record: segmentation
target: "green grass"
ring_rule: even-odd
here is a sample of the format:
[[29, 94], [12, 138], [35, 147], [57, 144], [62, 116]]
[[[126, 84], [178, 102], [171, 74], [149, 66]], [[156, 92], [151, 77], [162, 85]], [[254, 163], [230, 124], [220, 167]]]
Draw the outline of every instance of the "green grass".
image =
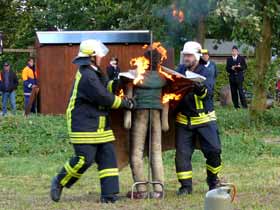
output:
[[[166, 210], [183, 209], [203, 209], [203, 202], [207, 187], [205, 181], [205, 162], [201, 152], [196, 151], [193, 158], [194, 178], [194, 195], [182, 198], [176, 197], [175, 192], [179, 186], [176, 177], [174, 163], [174, 151], [164, 152], [165, 180], [166, 198], [162, 201], [155, 200], [133, 201], [125, 199], [114, 205], [102, 205], [98, 203], [100, 188], [95, 166], [90, 169], [73, 188], [64, 191], [61, 203], [52, 203], [49, 198], [49, 187], [51, 179], [65, 162], [72, 154], [72, 147], [68, 143], [68, 139], [65, 120], [63, 116], [32, 116], [26, 119], [20, 114], [15, 117], [0, 118], [0, 209], [110, 209], [139, 210], [145, 209], [149, 210], [158, 209]], [[224, 168], [221, 175], [222, 179], [236, 184], [238, 188], [238, 194], [235, 204], [235, 209], [244, 210], [272, 210], [280, 208], [280, 192], [279, 187], [280, 167], [280, 108], [275, 108], [266, 112], [263, 117], [263, 121], [257, 125], [251, 124], [246, 110], [237, 111], [230, 109], [218, 108], [217, 113], [219, 120], [220, 133], [223, 145], [223, 160]], [[120, 174], [121, 188], [121, 194], [123, 197], [130, 188], [132, 181], [130, 169], [126, 167]]]

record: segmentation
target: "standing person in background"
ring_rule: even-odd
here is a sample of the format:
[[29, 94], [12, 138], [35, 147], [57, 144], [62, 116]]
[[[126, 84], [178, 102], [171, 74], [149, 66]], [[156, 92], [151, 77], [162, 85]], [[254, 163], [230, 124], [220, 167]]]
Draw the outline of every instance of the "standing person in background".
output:
[[[27, 108], [31, 94], [33, 88], [37, 86], [37, 72], [35, 68], [35, 63], [34, 58], [30, 57], [28, 60], [27, 66], [22, 70], [22, 76], [24, 91], [24, 99], [25, 109]], [[34, 102], [33, 106], [32, 104], [31, 112], [34, 113], [36, 112], [36, 102]]]
[[247, 108], [247, 104], [243, 88], [244, 75], [244, 71], [247, 69], [247, 65], [245, 60], [241, 55], [240, 57], [239, 52], [237, 46], [233, 46], [232, 49], [232, 56], [227, 59], [226, 69], [229, 75], [229, 79], [233, 104], [236, 109], [240, 108], [238, 98], [238, 94], [243, 108]]
[[107, 68], [107, 73], [110, 81], [111, 80], [118, 80], [120, 71], [120, 69], [118, 65], [118, 58], [116, 57], [112, 57], [110, 61], [110, 63], [108, 67]]
[[211, 98], [212, 103], [209, 103], [210, 107], [208, 107], [209, 113], [211, 118], [212, 117], [213, 117], [214, 120], [217, 118], [212, 116], [214, 116], [215, 116], [214, 109], [214, 96], [216, 79], [218, 75], [218, 70], [215, 62], [210, 60], [210, 57], [209, 52], [207, 49], [203, 49], [201, 50], [202, 56], [202, 58], [205, 62], [204, 66], [207, 68], [209, 76], [206, 78], [211, 81], [209, 83], [211, 87], [210, 88], [212, 89], [211, 93], [213, 94], [209, 94], [209, 98]]
[[0, 87], [2, 94], [2, 114], [3, 116], [7, 115], [7, 106], [8, 100], [10, 100], [12, 112], [15, 116], [16, 112], [16, 91], [18, 84], [18, 79], [15, 72], [12, 71], [8, 62], [5, 62], [3, 71], [1, 73], [0, 80], [1, 84]]

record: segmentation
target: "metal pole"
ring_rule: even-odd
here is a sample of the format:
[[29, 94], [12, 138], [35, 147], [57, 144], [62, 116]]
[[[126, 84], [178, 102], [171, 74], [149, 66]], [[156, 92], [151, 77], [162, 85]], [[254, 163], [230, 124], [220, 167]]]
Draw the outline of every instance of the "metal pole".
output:
[[[152, 156], [151, 154], [152, 150], [151, 145], [152, 147], [152, 135], [151, 137], [152, 131], [152, 122], [151, 124], [152, 116], [151, 109], [149, 109], [149, 113], [148, 130], [148, 149], [148, 183], [149, 181], [148, 188], [148, 198], [150, 199], [151, 186], [150, 186], [153, 180], [152, 181], [151, 172]], [[151, 48], [150, 61], [150, 71], [152, 71], [153, 55], [153, 51]], [[153, 34], [151, 30], [150, 41], [150, 46], [152, 46], [153, 42]]]

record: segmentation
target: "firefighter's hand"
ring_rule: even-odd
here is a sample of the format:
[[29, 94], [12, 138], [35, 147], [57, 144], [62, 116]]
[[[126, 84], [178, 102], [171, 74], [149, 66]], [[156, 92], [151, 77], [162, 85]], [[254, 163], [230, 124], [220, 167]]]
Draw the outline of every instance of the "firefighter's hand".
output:
[[203, 95], [206, 89], [206, 87], [203, 83], [195, 82], [194, 85], [194, 90], [193, 90], [196, 95]]
[[134, 99], [129, 98], [125, 97], [126, 98], [123, 98], [122, 102], [122, 106], [123, 108], [131, 110], [135, 108], [136, 103]]

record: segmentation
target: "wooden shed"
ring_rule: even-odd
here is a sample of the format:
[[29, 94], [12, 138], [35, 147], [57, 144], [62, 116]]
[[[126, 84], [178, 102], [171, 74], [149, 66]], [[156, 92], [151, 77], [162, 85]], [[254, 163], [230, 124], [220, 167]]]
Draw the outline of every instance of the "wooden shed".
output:
[[[42, 114], [64, 114], [66, 109], [72, 85], [77, 68], [72, 62], [73, 58], [77, 55], [79, 49], [79, 45], [81, 41], [89, 39], [96, 39], [102, 41], [110, 50], [109, 54], [103, 59], [101, 68], [106, 68], [112, 56], [117, 56], [119, 59], [119, 64], [121, 71], [126, 71], [131, 68], [129, 62], [131, 58], [142, 55], [144, 51], [143, 45], [151, 42], [151, 31], [69, 31], [65, 32], [37, 32], [36, 51], [36, 57], [37, 67], [39, 70], [39, 78], [40, 94], [39, 109]], [[167, 67], [174, 68], [174, 49], [168, 49], [168, 59], [165, 64]]]

